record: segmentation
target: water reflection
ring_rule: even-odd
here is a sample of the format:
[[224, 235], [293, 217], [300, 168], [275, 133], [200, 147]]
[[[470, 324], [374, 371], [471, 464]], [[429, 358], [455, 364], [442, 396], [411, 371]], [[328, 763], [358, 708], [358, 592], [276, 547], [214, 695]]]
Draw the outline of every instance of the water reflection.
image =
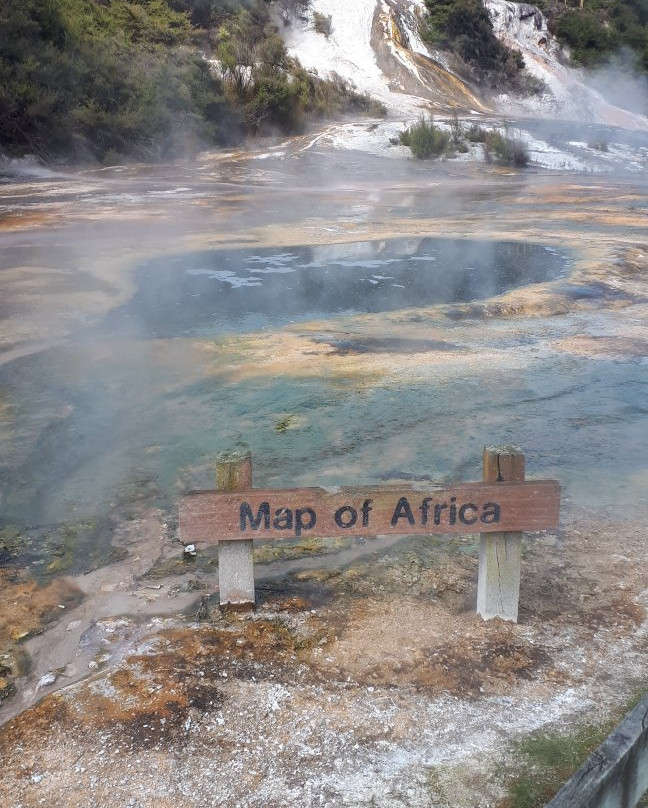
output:
[[490, 297], [520, 286], [552, 279], [565, 274], [569, 262], [565, 253], [538, 244], [440, 239], [403, 239], [384, 241], [260, 250], [212, 251], [164, 258], [137, 269], [137, 294], [128, 305], [109, 318], [109, 328], [127, 332], [140, 329], [142, 333], [155, 337], [249, 331], [296, 321], [344, 314], [390, 311], [417, 306], [469, 301]]

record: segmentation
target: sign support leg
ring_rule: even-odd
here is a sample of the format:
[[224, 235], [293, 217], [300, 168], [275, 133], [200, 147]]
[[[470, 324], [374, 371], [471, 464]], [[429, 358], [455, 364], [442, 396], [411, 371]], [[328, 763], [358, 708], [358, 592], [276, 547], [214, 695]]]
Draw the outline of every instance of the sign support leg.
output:
[[[245, 606], [253, 607], [255, 602], [254, 568], [253, 557], [253, 540], [239, 540], [237, 541], [219, 541], [218, 546], [219, 574], [219, 591], [220, 605]], [[218, 462], [216, 470], [216, 486], [219, 491], [242, 491], [252, 488], [252, 468], [251, 457], [249, 453], [239, 459]]]
[[[477, 603], [477, 613], [485, 620], [496, 617], [517, 623], [518, 614], [521, 562], [521, 545], [522, 533], [515, 532], [481, 534], [479, 560], [479, 569]], [[525, 456], [519, 448], [512, 446], [484, 447], [483, 460], [483, 482], [500, 482], [525, 481]]]

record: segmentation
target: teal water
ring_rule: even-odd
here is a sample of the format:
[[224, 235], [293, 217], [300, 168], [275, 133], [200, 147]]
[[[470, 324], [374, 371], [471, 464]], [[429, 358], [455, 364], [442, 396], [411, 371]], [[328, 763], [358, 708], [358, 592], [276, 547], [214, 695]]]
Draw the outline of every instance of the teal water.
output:
[[[221, 278], [186, 272], [196, 267], [194, 253], [183, 266], [176, 261], [137, 270], [139, 289], [132, 301], [97, 325], [81, 328], [68, 343], [0, 366], [0, 392], [6, 411], [0, 442], [0, 483], [2, 495], [2, 524], [30, 534], [34, 562], [44, 564], [40, 545], [63, 556], [76, 541], [72, 568], [83, 569], [107, 558], [113, 518], [129, 518], [142, 503], [157, 504], [172, 518], [179, 493], [188, 488], [213, 487], [213, 467], [221, 451], [251, 450], [256, 484], [273, 487], [364, 484], [402, 478], [448, 481], [479, 479], [482, 445], [514, 443], [525, 449], [529, 476], [559, 478], [567, 500], [582, 506], [625, 513], [635, 505], [645, 506], [645, 436], [648, 432], [648, 379], [643, 358], [598, 359], [553, 350], [550, 344], [572, 326], [563, 318], [537, 318], [527, 331], [517, 322], [507, 333], [481, 321], [453, 323], [431, 309], [432, 322], [443, 323], [450, 344], [455, 336], [468, 351], [475, 349], [475, 361], [422, 362], [415, 370], [395, 371], [365, 386], [351, 375], [341, 376], [325, 371], [305, 377], [284, 375], [233, 378], [230, 372], [248, 313], [239, 307], [230, 326], [225, 320], [230, 308], [216, 322], [205, 314], [218, 302]], [[384, 333], [367, 340], [351, 336], [338, 342], [340, 352], [374, 352], [379, 367], [381, 353], [399, 346], [399, 326], [385, 320]], [[566, 271], [566, 256], [535, 247], [526, 249], [537, 272], [545, 259], [553, 278]], [[405, 356], [425, 348], [425, 323], [421, 324], [421, 339], [400, 344]], [[386, 275], [384, 268], [356, 266], [356, 276]], [[209, 345], [209, 372], [204, 372], [196, 345]], [[336, 272], [342, 275], [350, 268], [345, 266], [338, 247]], [[209, 297], [209, 305], [192, 305], [194, 294]], [[411, 303], [433, 305], [416, 291]], [[298, 267], [291, 273], [267, 273], [275, 279], [299, 274]], [[405, 277], [392, 263], [391, 275], [401, 280]], [[175, 318], [168, 314], [175, 298], [179, 304]], [[177, 278], [188, 294], [178, 299]], [[265, 327], [281, 325], [267, 317]], [[482, 353], [486, 345], [498, 354]]]

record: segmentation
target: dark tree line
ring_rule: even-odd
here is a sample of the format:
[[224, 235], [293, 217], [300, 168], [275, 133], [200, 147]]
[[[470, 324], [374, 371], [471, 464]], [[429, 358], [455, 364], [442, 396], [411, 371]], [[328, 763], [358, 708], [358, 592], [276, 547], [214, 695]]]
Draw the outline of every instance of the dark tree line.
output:
[[540, 0], [540, 4], [549, 19], [551, 30], [561, 42], [569, 46], [574, 61], [580, 65], [591, 66], [604, 62], [612, 55], [622, 49], [629, 49], [634, 52], [639, 69], [648, 72], [648, 0], [586, 0], [582, 3], [578, 0]]
[[[269, 131], [295, 132], [301, 128], [309, 116], [332, 115], [349, 109], [377, 111], [370, 100], [342, 81], [325, 82], [309, 74], [288, 56], [282, 39], [272, 22], [266, 0], [20, 0], [0, 0], [0, 152], [12, 156], [31, 154], [48, 161], [59, 159], [113, 161], [127, 157], [139, 160], [164, 160], [208, 146], [234, 143], [251, 134]], [[291, 21], [306, 12], [307, 4], [298, 0], [281, 0], [281, 13]], [[215, 56], [216, 62], [206, 59], [205, 53]]]
[[[624, 47], [635, 53], [639, 68], [648, 72], [648, 0], [535, 0], [535, 4], [547, 15], [550, 32], [562, 43], [569, 46], [574, 63], [588, 67], [599, 64]], [[473, 80], [483, 86], [528, 91], [539, 89], [524, 72], [524, 61], [521, 54], [504, 46], [495, 36], [491, 20], [481, 0], [425, 0], [428, 12], [426, 23], [425, 36], [432, 44], [452, 51], [460, 57], [471, 72]]]

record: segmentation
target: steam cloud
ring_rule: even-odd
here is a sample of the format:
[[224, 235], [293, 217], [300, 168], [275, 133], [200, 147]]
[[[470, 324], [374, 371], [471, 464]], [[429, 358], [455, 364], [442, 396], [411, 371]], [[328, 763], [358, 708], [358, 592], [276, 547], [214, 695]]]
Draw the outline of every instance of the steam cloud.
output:
[[637, 114], [648, 115], [648, 75], [640, 72], [637, 55], [629, 49], [623, 49], [614, 56], [609, 63], [596, 69], [588, 75], [586, 82], [590, 87], [598, 92], [610, 103]]

